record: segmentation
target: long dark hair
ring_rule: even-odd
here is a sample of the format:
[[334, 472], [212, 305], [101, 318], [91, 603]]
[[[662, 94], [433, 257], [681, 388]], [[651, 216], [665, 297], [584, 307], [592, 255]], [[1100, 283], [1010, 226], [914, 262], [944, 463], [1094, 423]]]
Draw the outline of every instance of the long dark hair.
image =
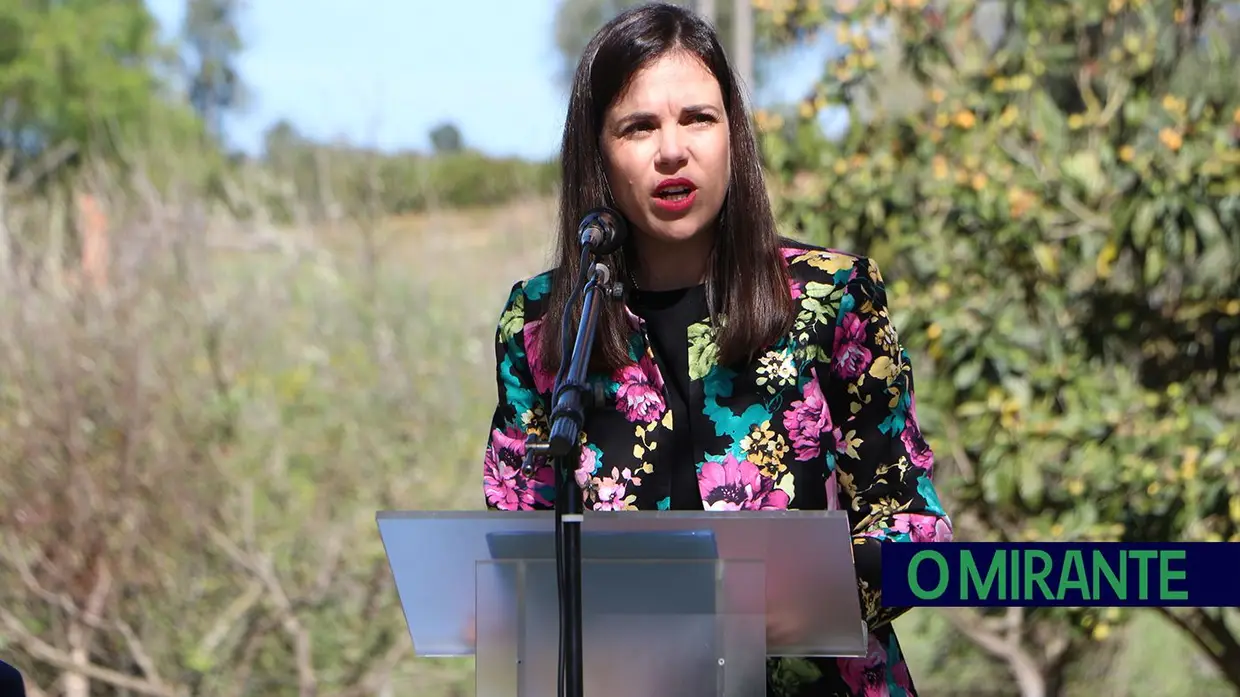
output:
[[[788, 331], [795, 316], [786, 266], [780, 252], [780, 239], [765, 187], [760, 157], [739, 83], [711, 24], [687, 10], [674, 5], [655, 3], [628, 10], [607, 23], [589, 42], [574, 75], [561, 148], [561, 185], [556, 261], [541, 334], [541, 352], [550, 367], [559, 365], [563, 347], [562, 326], [564, 310], [580, 274], [579, 224], [582, 216], [597, 205], [615, 206], [608, 184], [600, 139], [605, 112], [640, 68], [674, 50], [682, 50], [699, 58], [719, 82], [729, 123], [732, 174], [718, 222], [706, 286], [712, 312], [722, 313], [726, 320], [716, 334], [721, 365], [749, 360]], [[630, 362], [627, 341], [630, 331], [619, 302], [603, 302], [591, 362], [594, 370], [612, 371]], [[606, 259], [619, 280], [628, 278], [628, 265], [634, 256], [621, 249]], [[582, 308], [576, 303], [570, 331], [574, 331]]]

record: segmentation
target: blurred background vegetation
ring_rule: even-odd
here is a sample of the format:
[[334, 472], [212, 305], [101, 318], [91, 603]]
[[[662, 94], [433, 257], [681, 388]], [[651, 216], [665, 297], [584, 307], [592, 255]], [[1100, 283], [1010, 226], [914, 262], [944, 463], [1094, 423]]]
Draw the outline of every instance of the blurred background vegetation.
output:
[[[148, 7], [137, 0], [80, 0], [70, 3], [0, 1], [0, 656], [24, 669], [37, 696], [138, 695], [472, 695], [469, 662], [415, 660], [373, 522], [376, 509], [480, 508], [479, 462], [494, 391], [489, 342], [507, 284], [546, 263], [556, 190], [556, 163], [486, 156], [451, 122], [433, 129], [428, 152], [393, 152], [307, 138], [287, 122], [273, 125], [258, 156], [225, 148], [222, 117], [246, 101], [239, 5], [232, 0], [191, 0], [176, 42], [161, 39]], [[875, 257], [886, 273], [900, 330], [917, 364], [919, 408], [960, 540], [1240, 540], [1240, 82], [1232, 71], [1240, 45], [1237, 4], [1202, 0], [835, 0], [718, 0], [709, 4], [729, 46], [752, 54], [754, 84], [778, 70], [780, 52], [831, 37], [820, 77], [802, 99], [755, 112], [779, 217], [789, 235]], [[1233, 609], [1130, 611], [915, 611], [900, 621], [913, 675], [923, 695], [1159, 696], [1240, 694], [1240, 623]], [[559, 0], [554, 35], [562, 79], [594, 29], [632, 1]], [[842, 134], [823, 131], [825, 113], [848, 114]]]

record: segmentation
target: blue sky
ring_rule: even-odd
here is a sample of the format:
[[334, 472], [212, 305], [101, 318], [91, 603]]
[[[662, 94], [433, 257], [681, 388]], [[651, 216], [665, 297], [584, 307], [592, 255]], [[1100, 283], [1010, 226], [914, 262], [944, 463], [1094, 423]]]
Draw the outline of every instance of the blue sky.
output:
[[[556, 0], [368, 0], [364, 3], [341, 0], [251, 0], [241, 27], [247, 47], [240, 61], [241, 74], [252, 96], [245, 112], [229, 122], [229, 136], [235, 146], [257, 153], [264, 129], [284, 117], [302, 133], [320, 140], [342, 139], [355, 144], [393, 149], [428, 149], [427, 133], [442, 121], [455, 121], [469, 145], [491, 154], [544, 158], [556, 152], [567, 98], [555, 80], [558, 60], [551, 35]], [[821, 57], [791, 59], [768, 94], [758, 96], [759, 101], [793, 97], [804, 89], [821, 65]], [[179, 30], [185, 0], [147, 0], [168, 34]]]

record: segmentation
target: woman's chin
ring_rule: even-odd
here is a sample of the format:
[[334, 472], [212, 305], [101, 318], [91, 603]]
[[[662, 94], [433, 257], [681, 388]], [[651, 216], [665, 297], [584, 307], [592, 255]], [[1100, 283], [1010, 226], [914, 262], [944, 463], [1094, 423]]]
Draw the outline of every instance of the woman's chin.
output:
[[708, 228], [695, 221], [685, 220], [671, 222], [665, 221], [654, 221], [642, 232], [653, 241], [668, 245], [678, 245], [700, 239], [709, 234]]

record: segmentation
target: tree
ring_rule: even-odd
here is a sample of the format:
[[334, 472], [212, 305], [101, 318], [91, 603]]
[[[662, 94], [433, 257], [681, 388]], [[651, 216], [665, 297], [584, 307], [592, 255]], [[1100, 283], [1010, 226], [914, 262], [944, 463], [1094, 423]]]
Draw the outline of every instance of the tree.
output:
[[0, 139], [0, 154], [12, 160], [15, 175], [50, 155], [57, 163], [65, 160], [64, 152], [80, 154], [99, 149], [112, 153], [115, 141], [143, 133], [153, 124], [175, 117], [162, 99], [162, 87], [151, 67], [160, 54], [156, 24], [141, 0], [85, 0], [73, 3], [5, 3], [0, 6]]
[[433, 151], [438, 154], [459, 152], [463, 147], [463, 138], [457, 126], [452, 123], [444, 123], [437, 126], [430, 131], [429, 138], [431, 142]]
[[[784, 222], [801, 235], [837, 247], [859, 249], [879, 259], [891, 281], [900, 325], [920, 364], [919, 402], [963, 540], [1094, 539], [1131, 541], [1240, 540], [1240, 466], [1233, 455], [1240, 412], [1240, 365], [1232, 348], [1240, 336], [1240, 88], [1233, 75], [1236, 24], [1223, 3], [1120, 0], [1062, 3], [926, 2], [922, 0], [839, 0], [833, 10], [813, 1], [770, 0], [759, 28], [774, 41], [798, 41], [811, 32], [836, 29], [849, 45], [794, 115], [757, 115]], [[957, 627], [1011, 669], [1026, 696], [1059, 695], [1069, 665], [1104, 640], [1122, 614], [1085, 610], [950, 613]], [[1225, 679], [1240, 690], [1240, 641], [1228, 622], [1233, 611], [1196, 609], [1162, 613], [1196, 642]], [[876, 47], [883, 38], [895, 47], [921, 101], [899, 114], [859, 108], [883, 98]], [[850, 130], [838, 143], [823, 137], [813, 117], [829, 105], [849, 110]]]
[[[608, 21], [624, 10], [645, 4], [650, 0], [560, 0], [556, 13], [554, 27], [554, 41], [560, 60], [557, 75], [562, 85], [569, 85], [578, 62], [591, 36]], [[763, 36], [756, 36], [754, 52], [754, 85], [749, 86], [751, 90], [756, 90], [766, 83], [773, 68], [772, 63], [787, 45], [770, 42]], [[735, 3], [731, 0], [714, 0], [715, 23], [726, 52], [731, 56], [735, 47]], [[695, 0], [668, 0], [673, 4], [689, 8], [697, 8]], [[763, 0], [755, 0], [755, 7], [761, 6]]]
[[278, 166], [284, 163], [293, 151], [305, 142], [294, 126], [287, 120], [281, 119], [270, 126], [264, 133], [264, 158], [269, 162]]
[[[561, 60], [557, 75], [563, 85], [570, 83], [577, 64], [591, 36], [608, 21], [625, 10], [644, 4], [648, 0], [560, 0], [556, 12], [554, 23], [554, 41]], [[692, 6], [685, 2], [679, 2], [685, 6]]]
[[189, 96], [191, 104], [215, 137], [222, 136], [224, 114], [239, 106], [243, 93], [243, 87], [235, 61], [242, 48], [238, 25], [241, 4], [236, 0], [188, 0], [187, 11], [182, 32], [189, 49], [187, 70], [189, 79]]
[[[135, 159], [147, 152], [164, 150], [199, 138], [201, 125], [185, 105], [171, 94], [157, 70], [167, 54], [157, 39], [157, 25], [141, 0], [80, 0], [76, 2], [0, 2], [0, 188], [0, 196], [12, 202], [33, 194], [56, 200], [57, 214], [45, 225], [7, 232], [1, 242], [5, 263], [26, 273], [59, 265], [76, 257], [82, 249], [76, 219], [75, 179], [87, 163], [105, 161], [122, 165], [117, 174], [130, 172]], [[151, 181], [163, 182], [159, 172], [146, 172]]]

